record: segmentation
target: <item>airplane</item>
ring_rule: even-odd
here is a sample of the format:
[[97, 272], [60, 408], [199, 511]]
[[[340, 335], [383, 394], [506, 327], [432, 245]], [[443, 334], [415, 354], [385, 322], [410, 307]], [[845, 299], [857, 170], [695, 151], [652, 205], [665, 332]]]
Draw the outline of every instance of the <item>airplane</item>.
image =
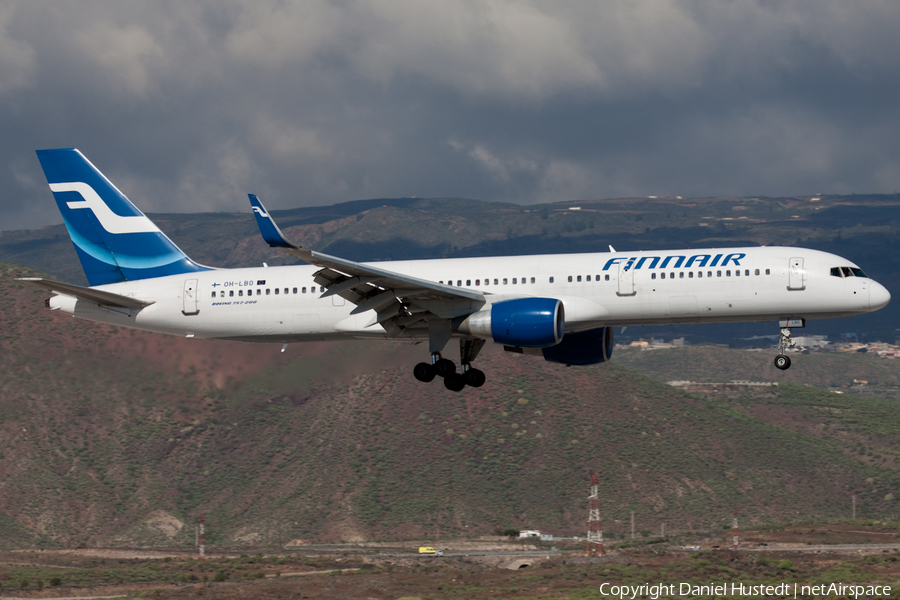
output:
[[[256, 195], [248, 197], [264, 242], [306, 263], [289, 266], [218, 269], [195, 263], [76, 149], [37, 150], [37, 155], [91, 287], [28, 277], [19, 280], [52, 293], [45, 306], [87, 320], [184, 337], [283, 344], [316, 340], [368, 339], [427, 341], [431, 358], [414, 366], [413, 375], [423, 383], [441, 377], [446, 388], [453, 391], [484, 385], [487, 376], [472, 364], [488, 340], [503, 346], [506, 351], [542, 357], [547, 361], [568, 365], [591, 365], [611, 359], [615, 326], [778, 321], [781, 335], [775, 366], [783, 371], [792, 365], [786, 350], [793, 345], [792, 329], [805, 326], [806, 320], [842, 317], [875, 311], [889, 304], [891, 294], [848, 259], [821, 251], [792, 247], [755, 247], [634, 252], [591, 253], [392, 261], [360, 263], [325, 254], [288, 241]], [[459, 366], [441, 354], [452, 338], [459, 340]]]

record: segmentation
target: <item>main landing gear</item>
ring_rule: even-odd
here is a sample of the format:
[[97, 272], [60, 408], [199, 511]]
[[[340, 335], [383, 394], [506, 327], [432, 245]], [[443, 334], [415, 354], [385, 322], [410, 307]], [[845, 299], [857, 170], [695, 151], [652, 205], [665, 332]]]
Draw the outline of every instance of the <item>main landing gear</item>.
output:
[[786, 370], [790, 368], [791, 364], [791, 359], [786, 354], [786, 349], [795, 345], [795, 343], [792, 339], [792, 328], [805, 326], [805, 319], [800, 318], [788, 319], [779, 321], [780, 331], [780, 339], [779, 346], [780, 354], [774, 360], [775, 367], [781, 370]]
[[485, 382], [486, 378], [484, 373], [479, 369], [472, 367], [471, 363], [485, 343], [483, 339], [462, 339], [460, 343], [460, 354], [461, 372], [456, 372], [456, 365], [450, 360], [442, 357], [440, 352], [432, 352], [431, 363], [422, 362], [415, 366], [413, 372], [417, 380], [424, 382], [430, 382], [437, 376], [443, 378], [445, 387], [452, 391], [461, 391], [467, 385], [474, 387], [481, 387]]

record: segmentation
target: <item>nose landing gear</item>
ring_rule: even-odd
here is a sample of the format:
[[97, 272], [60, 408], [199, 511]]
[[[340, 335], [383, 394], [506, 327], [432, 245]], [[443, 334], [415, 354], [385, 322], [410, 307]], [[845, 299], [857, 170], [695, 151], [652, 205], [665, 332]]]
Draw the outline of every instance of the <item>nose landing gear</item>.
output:
[[781, 370], [787, 370], [791, 365], [791, 360], [788, 356], [784, 355], [779, 355], [775, 357], [774, 363], [777, 368]]
[[786, 349], [795, 345], [795, 343], [792, 338], [792, 328], [801, 327], [805, 327], [805, 319], [799, 318], [787, 319], [779, 321], [780, 331], [780, 339], [779, 346], [780, 354], [774, 360], [775, 367], [781, 370], [786, 370], [790, 368], [791, 364], [791, 359], [786, 354]]

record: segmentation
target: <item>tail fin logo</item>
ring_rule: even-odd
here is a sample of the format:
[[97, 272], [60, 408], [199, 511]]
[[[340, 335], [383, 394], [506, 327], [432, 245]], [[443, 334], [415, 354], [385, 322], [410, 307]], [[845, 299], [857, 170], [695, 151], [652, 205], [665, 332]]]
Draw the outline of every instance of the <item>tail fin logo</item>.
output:
[[70, 201], [66, 203], [69, 209], [90, 209], [103, 228], [111, 234], [144, 233], [155, 233], [160, 231], [157, 226], [144, 215], [128, 216], [117, 215], [110, 209], [100, 196], [89, 184], [82, 182], [66, 182], [62, 183], [51, 183], [50, 187], [53, 192], [78, 192], [84, 200], [78, 201]]
[[261, 207], [257, 206], [252, 206], [252, 210], [258, 214], [261, 218], [268, 218], [270, 217], [268, 213]]

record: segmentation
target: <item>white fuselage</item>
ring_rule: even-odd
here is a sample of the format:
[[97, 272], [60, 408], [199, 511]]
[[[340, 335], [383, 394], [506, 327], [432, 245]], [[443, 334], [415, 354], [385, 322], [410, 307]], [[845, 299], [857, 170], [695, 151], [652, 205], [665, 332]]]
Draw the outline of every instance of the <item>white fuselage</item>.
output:
[[[891, 297], [883, 286], [865, 276], [832, 276], [833, 267], [857, 267], [852, 262], [831, 253], [783, 246], [723, 249], [547, 255], [397, 261], [372, 263], [393, 272], [482, 292], [490, 303], [521, 297], [559, 298], [565, 305], [565, 331], [573, 332], [602, 326], [716, 322], [767, 321], [793, 317], [811, 319], [838, 317], [870, 312], [884, 306]], [[223, 269], [99, 286], [102, 290], [155, 302], [140, 310], [105, 308], [93, 303], [63, 295], [52, 297], [50, 306], [82, 318], [146, 330], [189, 337], [281, 343], [354, 337], [388, 337], [381, 325], [368, 326], [375, 312], [350, 315], [354, 306], [339, 296], [321, 297], [324, 290], [312, 280], [319, 266], [294, 266]], [[427, 337], [426, 329], [407, 331], [406, 337]]]

